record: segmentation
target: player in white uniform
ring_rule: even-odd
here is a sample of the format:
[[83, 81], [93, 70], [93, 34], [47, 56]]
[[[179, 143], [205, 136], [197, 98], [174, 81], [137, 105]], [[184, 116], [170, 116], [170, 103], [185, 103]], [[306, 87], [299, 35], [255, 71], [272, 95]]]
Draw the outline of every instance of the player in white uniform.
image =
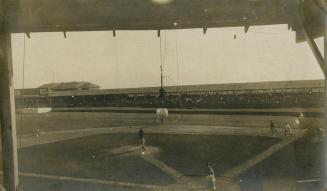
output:
[[292, 134], [292, 129], [289, 123], [286, 123], [285, 130], [285, 137], [287, 135], [291, 136]]
[[211, 165], [209, 164], [211, 163], [207, 163], [207, 164], [209, 171], [209, 175], [207, 176], [210, 180], [210, 186], [212, 189], [214, 191], [216, 190], [216, 186], [215, 185], [216, 181], [214, 171]]

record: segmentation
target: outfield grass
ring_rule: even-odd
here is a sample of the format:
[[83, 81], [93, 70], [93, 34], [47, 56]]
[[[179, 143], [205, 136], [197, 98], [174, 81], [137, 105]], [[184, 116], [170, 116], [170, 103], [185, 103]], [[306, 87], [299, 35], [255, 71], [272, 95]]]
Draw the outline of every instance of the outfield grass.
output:
[[[30, 133], [34, 131], [34, 129], [39, 128], [44, 131], [51, 131], [73, 129], [96, 128], [104, 127], [127, 126], [140, 126], [144, 125], [155, 126], [159, 125], [154, 120], [154, 114], [134, 113], [116, 113], [94, 112], [49, 112], [51, 113], [33, 114], [16, 114], [17, 130], [18, 133]], [[278, 116], [271, 116], [233, 115], [183, 115], [171, 114], [168, 118], [165, 124], [178, 125], [178, 124], [187, 125], [203, 125], [226, 126], [257, 127], [269, 127], [271, 119], [278, 125], [288, 122], [293, 128], [298, 126], [295, 122], [296, 117]], [[305, 118], [306, 124], [305, 126], [314, 126], [323, 127], [323, 119], [319, 118]]]

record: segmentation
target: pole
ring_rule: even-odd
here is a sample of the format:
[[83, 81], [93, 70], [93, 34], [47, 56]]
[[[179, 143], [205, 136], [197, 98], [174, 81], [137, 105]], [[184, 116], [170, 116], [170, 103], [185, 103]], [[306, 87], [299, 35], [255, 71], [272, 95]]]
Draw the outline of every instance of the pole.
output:
[[[324, 136], [324, 140], [323, 141], [324, 145], [323, 146], [324, 150], [322, 152], [325, 154], [322, 156], [326, 157], [324, 159], [324, 163], [322, 167], [323, 175], [323, 182], [324, 189], [327, 189], [327, 180], [326, 182], [327, 176], [327, 145], [326, 136]], [[324, 71], [326, 75], [327, 73], [327, 17], [325, 14], [325, 21], [324, 40], [324, 66], [325, 64]], [[326, 133], [327, 127], [326, 129], [327, 123], [327, 77], [325, 74], [324, 83], [325, 81], [324, 90], [324, 99], [325, 97], [324, 106], [324, 130]]]
[[11, 40], [10, 33], [6, 29], [6, 15], [4, 6], [4, 2], [3, 0], [1, 5], [2, 7], [1, 23], [0, 30], [0, 117], [1, 135], [3, 163], [3, 172], [4, 188], [8, 191], [18, 191], [18, 170], [16, 136], [15, 107], [14, 91], [13, 82], [13, 71], [11, 55]]
[[162, 72], [163, 74], [162, 66], [160, 66], [161, 76], [161, 90], [163, 87], [163, 75]]

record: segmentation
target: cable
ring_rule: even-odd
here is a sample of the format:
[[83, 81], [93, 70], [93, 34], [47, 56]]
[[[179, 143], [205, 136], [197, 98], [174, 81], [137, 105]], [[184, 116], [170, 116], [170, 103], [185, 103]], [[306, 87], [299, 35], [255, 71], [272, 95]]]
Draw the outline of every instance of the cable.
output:
[[179, 58], [178, 43], [178, 35], [176, 29], [175, 32], [175, 43], [176, 59], [176, 81], [177, 91], [178, 93], [179, 78]]
[[117, 80], [118, 82], [117, 76], [118, 66], [117, 62], [118, 63], [117, 47], [117, 43], [116, 38], [118, 37], [113, 37], [113, 47], [114, 51], [113, 49], [114, 57], [114, 65], [116, 70], [114, 76], [115, 80]]
[[181, 96], [179, 92], [179, 58], [178, 43], [178, 32], [175, 28], [175, 43], [176, 59], [176, 81], [177, 93], [179, 101], [180, 115], [181, 113], [181, 106], [182, 108]]
[[[163, 65], [162, 50], [162, 41], [161, 43], [162, 39], [161, 41], [161, 36], [159, 36], [159, 46], [160, 60], [160, 65], [162, 74], [161, 72], [161, 78], [163, 78], [163, 73], [162, 75], [163, 71]], [[163, 81], [161, 85], [163, 86]]]
[[171, 83], [172, 87], [175, 83], [174, 84], [174, 79], [168, 75], [165, 76], [167, 81], [167, 85], [170, 85]]
[[163, 58], [163, 68], [165, 68], [166, 55], [167, 49], [167, 43], [166, 30], [164, 33], [164, 51], [163, 55], [164, 53]]

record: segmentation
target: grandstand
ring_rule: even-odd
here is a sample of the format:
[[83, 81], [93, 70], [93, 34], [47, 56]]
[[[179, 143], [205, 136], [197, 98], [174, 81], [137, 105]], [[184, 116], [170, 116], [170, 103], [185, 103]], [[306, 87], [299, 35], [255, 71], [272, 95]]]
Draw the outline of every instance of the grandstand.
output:
[[[165, 87], [166, 92], [165, 103], [166, 107], [171, 108], [205, 108], [209, 109], [220, 108], [318, 108], [323, 106], [324, 98], [324, 80], [303, 80], [301, 81], [287, 81], [265, 82], [245, 83], [223, 84], [196, 85], [174, 86]], [[159, 95], [159, 87], [134, 88], [120, 89], [98, 89], [96, 85], [92, 85], [91, 88], [69, 88], [53, 89], [44, 87], [54, 87], [54, 85], [44, 85], [32, 91], [32, 89], [16, 90], [16, 100], [19, 107], [51, 107], [55, 108], [76, 107], [135, 107], [154, 108], [160, 105], [158, 97]]]

